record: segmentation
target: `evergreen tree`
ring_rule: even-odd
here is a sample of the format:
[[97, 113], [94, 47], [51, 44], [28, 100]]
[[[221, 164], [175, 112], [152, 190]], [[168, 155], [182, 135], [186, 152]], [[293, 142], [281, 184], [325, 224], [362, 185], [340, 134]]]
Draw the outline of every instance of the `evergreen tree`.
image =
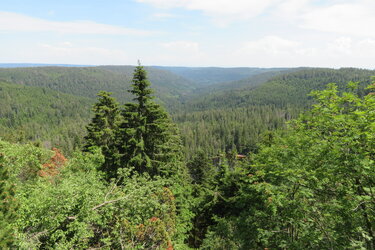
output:
[[105, 159], [102, 169], [104, 171], [111, 177], [115, 175], [117, 170], [118, 160], [118, 153], [116, 141], [116, 133], [120, 117], [120, 113], [119, 106], [115, 99], [111, 97], [111, 93], [103, 91], [98, 93], [98, 102], [94, 105], [93, 110], [96, 113], [90, 124], [86, 127], [88, 133], [86, 137], [85, 136], [86, 143], [84, 147], [86, 151], [95, 146], [101, 148], [103, 154]]
[[212, 180], [213, 175], [215, 170], [212, 164], [212, 163], [208, 157], [207, 153], [202, 150], [198, 150], [194, 156], [192, 160], [187, 163], [187, 167], [190, 175], [192, 179], [193, 184], [204, 185], [208, 185]]
[[147, 74], [143, 67], [139, 65], [135, 68], [132, 87], [130, 91], [135, 96], [134, 103], [129, 103], [125, 104], [122, 114], [122, 121], [119, 127], [118, 133], [119, 143], [119, 150], [121, 158], [120, 162], [120, 166], [132, 169], [139, 173], [147, 173], [152, 177], [162, 176], [166, 182], [166, 186], [170, 188], [172, 192], [175, 196], [177, 209], [176, 229], [178, 237], [174, 240], [181, 243], [185, 241], [186, 236], [186, 232], [190, 230], [192, 217], [191, 208], [191, 191], [189, 174], [182, 158], [182, 148], [180, 138], [176, 127], [172, 122], [167, 112], [159, 105], [153, 101], [152, 92], [150, 88], [150, 83], [147, 79]]
[[153, 101], [152, 91], [150, 87], [150, 83], [147, 78], [147, 74], [143, 67], [139, 65], [135, 68], [132, 87], [132, 89], [128, 91], [135, 95], [134, 99], [135, 103], [127, 103], [122, 113], [123, 119], [119, 129], [121, 141], [120, 149], [121, 155], [121, 166], [128, 167], [134, 167], [136, 171], [141, 173], [146, 172], [152, 176], [157, 175], [171, 175], [175, 170], [170, 169], [174, 166], [179, 165], [181, 155], [180, 150], [181, 150], [180, 141], [175, 128], [172, 124], [170, 117], [164, 109]]
[[11, 183], [9, 173], [7, 168], [4, 163], [4, 157], [0, 152], [0, 249], [6, 249], [10, 248], [13, 244], [14, 239], [13, 238], [13, 223], [16, 218], [17, 203], [14, 197], [15, 193], [14, 189], [14, 185]]

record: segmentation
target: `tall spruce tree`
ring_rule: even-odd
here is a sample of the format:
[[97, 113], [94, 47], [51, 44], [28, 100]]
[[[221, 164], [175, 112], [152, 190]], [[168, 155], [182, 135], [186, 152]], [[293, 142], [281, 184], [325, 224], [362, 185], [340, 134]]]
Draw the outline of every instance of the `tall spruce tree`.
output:
[[94, 146], [100, 147], [103, 155], [104, 155], [105, 161], [102, 166], [102, 170], [106, 172], [109, 177], [114, 177], [117, 171], [118, 161], [119, 160], [116, 139], [116, 130], [117, 132], [120, 117], [120, 113], [119, 106], [115, 99], [111, 97], [111, 93], [103, 91], [98, 93], [98, 102], [94, 105], [93, 110], [95, 113], [94, 117], [91, 122], [86, 128], [88, 133], [85, 138], [86, 142], [84, 148], [87, 152]]
[[151, 83], [147, 80], [147, 74], [143, 67], [139, 64], [135, 69], [130, 92], [135, 96], [134, 103], [126, 103], [122, 114], [123, 118], [119, 131], [119, 137], [121, 141], [120, 149], [121, 157], [121, 166], [126, 167], [133, 167], [136, 171], [141, 173], [146, 172], [152, 176], [159, 175], [168, 175], [172, 174], [174, 166], [178, 165], [181, 155], [181, 150], [179, 138], [176, 129], [173, 125], [169, 116], [164, 109], [153, 101], [152, 90], [150, 87]]
[[14, 184], [12, 184], [10, 176], [7, 168], [4, 162], [4, 157], [0, 152], [0, 249], [8, 249], [12, 248], [14, 241], [13, 224], [17, 216], [17, 212], [18, 204], [14, 197], [15, 193]]

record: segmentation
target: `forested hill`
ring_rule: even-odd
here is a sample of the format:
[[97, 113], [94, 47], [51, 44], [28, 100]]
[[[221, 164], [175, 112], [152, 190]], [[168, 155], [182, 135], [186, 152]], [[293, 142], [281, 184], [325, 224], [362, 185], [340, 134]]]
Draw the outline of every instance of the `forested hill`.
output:
[[367, 86], [371, 81], [371, 77], [375, 75], [375, 71], [369, 70], [351, 68], [333, 69], [312, 68], [310, 69], [303, 69], [293, 72], [279, 75], [256, 87], [250, 84], [242, 88], [227, 89], [226, 91], [213, 92], [209, 94], [191, 99], [186, 105], [186, 109], [193, 110], [205, 110], [215, 108], [223, 108], [246, 107], [250, 105], [274, 105], [278, 107], [283, 107], [293, 105], [303, 107], [310, 106], [308, 94], [314, 90], [321, 90], [329, 83], [335, 82], [342, 90], [348, 81], [357, 81], [361, 83], [360, 86]]
[[166, 70], [197, 83], [199, 87], [203, 87], [220, 83], [242, 80], [259, 74], [270, 72], [276, 72], [289, 70], [286, 68], [249, 68], [245, 67], [233, 68], [207, 67], [177, 67], [157, 66], [153, 66], [153, 68], [161, 69]]
[[284, 75], [288, 73], [294, 72], [303, 69], [301, 68], [294, 68], [292, 69], [284, 69], [271, 71], [271, 70], [264, 73], [255, 74], [249, 77], [242, 79], [233, 81], [225, 82], [221, 82], [213, 84], [206, 86], [201, 86], [195, 89], [193, 93], [187, 97], [190, 99], [197, 98], [197, 97], [205, 95], [212, 93], [222, 93], [229, 90], [240, 90], [246, 88], [252, 88], [264, 83], [273, 78], [280, 75]]
[[[130, 101], [131, 96], [127, 91], [131, 83], [131, 78], [134, 67], [130, 66], [126, 66], [112, 67], [107, 66], [103, 67], [40, 67], [0, 69], [0, 80], [31, 86], [35, 86], [47, 88], [69, 94], [91, 98], [95, 98], [97, 93], [102, 90], [113, 92], [115, 97], [121, 102]], [[183, 78], [166, 71], [154, 69], [150, 69], [149, 76], [155, 90], [155, 95], [166, 105], [173, 104], [181, 97], [179, 96], [186, 94], [194, 88], [194, 84]]]
[[[342, 88], [350, 81], [360, 81], [362, 86], [367, 85], [371, 80], [371, 76], [375, 75], [375, 71], [356, 69], [295, 69], [272, 71], [255, 75], [249, 78], [229, 83], [219, 83], [203, 88], [198, 88], [198, 84], [168, 71], [146, 67], [159, 102], [163, 102], [180, 128], [185, 147], [186, 154], [190, 156], [199, 148], [204, 148], [209, 154], [216, 154], [221, 151], [236, 150], [241, 153], [257, 150], [257, 144], [265, 131], [282, 128], [287, 120], [297, 117], [300, 112], [310, 105], [308, 95], [312, 90], [323, 89], [327, 83], [336, 82]], [[113, 96], [121, 103], [131, 101], [131, 96], [128, 91], [134, 67], [130, 66], [68, 67], [49, 67], [0, 69], [0, 78], [9, 83], [2, 83], [2, 95], [0, 111], [0, 125], [3, 132], [0, 137], [7, 135], [7, 139], [12, 141], [29, 140], [58, 146], [66, 152], [71, 152], [73, 148], [79, 147], [89, 117], [88, 112], [95, 101], [97, 93], [102, 90], [113, 92]], [[35, 88], [26, 88], [19, 85], [27, 85]]]
[[[307, 95], [312, 91], [324, 89], [328, 83], [336, 82], [342, 91], [349, 81], [360, 81], [359, 95], [363, 95], [364, 87], [370, 83], [371, 77], [375, 75], [375, 71], [356, 69], [301, 69], [294, 72], [279, 75], [257, 86], [250, 81], [241, 88], [236, 88], [234, 84], [232, 89], [214, 91], [194, 96], [184, 104], [184, 107], [174, 114], [174, 119], [180, 126], [187, 154], [201, 148], [212, 154], [234, 150], [243, 154], [257, 150], [257, 145], [265, 132], [283, 128], [286, 121], [295, 118], [312, 105], [312, 98]], [[215, 85], [210, 88], [214, 89]]]
[[[174, 95], [188, 94], [194, 89], [199, 86], [196, 82], [192, 81], [187, 78], [180, 76], [170, 71], [153, 67], [145, 67], [148, 73], [148, 76], [154, 87], [161, 93], [166, 93], [170, 92]], [[132, 76], [135, 68], [134, 66], [99, 66], [96, 68], [104, 69], [113, 72], [127, 75], [128, 76]]]
[[38, 143], [45, 147], [49, 148], [52, 146], [61, 148], [66, 152], [71, 152], [75, 146], [80, 145], [85, 133], [85, 124], [87, 124], [91, 116], [91, 107], [93, 100], [83, 97], [79, 97], [63, 93], [45, 88], [26, 86], [0, 82], [0, 137], [9, 141], [25, 142], [32, 141]]

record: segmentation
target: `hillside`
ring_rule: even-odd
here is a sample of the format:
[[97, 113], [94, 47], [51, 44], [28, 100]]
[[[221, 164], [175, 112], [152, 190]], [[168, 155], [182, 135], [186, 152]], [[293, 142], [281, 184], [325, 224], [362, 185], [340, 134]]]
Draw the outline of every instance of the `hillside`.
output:
[[166, 70], [197, 83], [199, 87], [203, 87], [220, 83], [235, 81], [248, 78], [252, 76], [264, 73], [270, 72], [288, 70], [285, 68], [248, 68], [244, 67], [238, 68], [231, 68], [209, 67], [177, 67], [157, 66], [152, 67], [154, 68]]
[[[335, 84], [330, 84], [326, 89], [315, 93], [316, 105], [284, 130], [263, 135], [262, 144], [249, 155], [242, 155], [233, 147], [261, 131], [264, 125], [269, 124], [268, 129], [276, 129], [271, 125], [283, 120], [283, 110], [266, 105], [240, 109], [192, 112], [185, 117], [187, 127], [196, 125], [202, 134], [188, 137], [205, 147], [199, 150], [188, 160], [181, 159], [182, 148], [178, 144], [179, 135], [168, 119], [152, 119], [159, 111], [154, 104], [143, 107], [148, 109], [146, 119], [133, 119], [141, 114], [134, 112], [116, 112], [111, 101], [100, 103], [100, 115], [91, 123], [98, 128], [92, 135], [91, 145], [84, 151], [78, 150], [66, 158], [58, 149], [47, 150], [28, 143], [16, 144], [0, 140], [0, 194], [2, 198], [0, 218], [1, 249], [181, 249], [221, 249], [224, 244], [230, 249], [292, 249], [346, 249], [348, 245], [355, 249], [373, 249], [374, 193], [374, 173], [375, 97], [373, 93], [362, 97], [356, 94], [354, 85], [351, 92], [339, 93]], [[57, 92], [33, 87], [1, 84], [2, 99], [21, 98], [23, 103], [36, 101], [44, 95], [60, 99]], [[133, 136], [138, 127], [131, 119], [152, 121], [157, 129], [142, 129], [139, 139]], [[125, 130], [110, 118], [118, 116], [131, 125]], [[165, 138], [155, 146], [142, 139], [149, 138]], [[217, 138], [224, 141], [228, 147], [222, 149], [220, 144], [208, 144]], [[123, 145], [136, 147], [138, 151], [132, 150], [121, 152]], [[152, 166], [146, 166], [148, 154], [153, 157]], [[131, 110], [142, 101], [122, 108]], [[226, 150], [214, 156], [211, 149]], [[161, 143], [160, 154], [151, 154]], [[204, 122], [213, 125], [204, 132]], [[7, 97], [12, 91], [23, 95]], [[114, 141], [120, 133], [124, 136]], [[17, 107], [9, 115], [19, 111]], [[141, 143], [131, 144], [138, 139]], [[25, 99], [32, 92], [31, 99]], [[145, 74], [136, 74], [141, 78]]]
[[83, 97], [79, 97], [51, 90], [46, 88], [25, 86], [0, 82], [0, 137], [9, 141], [16, 141], [20, 142], [31, 141], [37, 142], [49, 148], [53, 146], [61, 148], [65, 151], [71, 151], [80, 144], [85, 133], [85, 124], [87, 124], [91, 115], [90, 111], [93, 100]]
[[[132, 75], [134, 67], [130, 66], [104, 66], [102, 67], [41, 67], [0, 69], [0, 80], [30, 86], [34, 86], [47, 88], [69, 94], [91, 98], [95, 98], [97, 93], [102, 90], [113, 92], [115, 97], [121, 102], [126, 102], [131, 100], [131, 96], [127, 91], [131, 83]], [[149, 74], [150, 80], [152, 81], [156, 96], [166, 105], [175, 103], [180, 97], [193, 89], [193, 84], [187, 80], [168, 72], [162, 70], [152, 69]]]
[[200, 148], [214, 154], [220, 151], [236, 150], [241, 153], [246, 153], [257, 150], [257, 145], [261, 139], [264, 132], [284, 128], [286, 121], [294, 118], [311, 106], [312, 100], [308, 95], [311, 91], [324, 89], [328, 83], [334, 82], [338, 83], [339, 89], [344, 90], [346, 85], [350, 81], [361, 81], [359, 95], [364, 95], [363, 87], [368, 85], [371, 81], [371, 76], [375, 76], [375, 71], [356, 69], [302, 69], [297, 71], [276, 76], [258, 86], [249, 84], [245, 87], [237, 89], [220, 90], [194, 96], [184, 104], [180, 111], [173, 114], [174, 119], [180, 126], [184, 142], [187, 148], [185, 152], [193, 152]]
[[[177, 98], [183, 95], [189, 94], [191, 91], [197, 87], [197, 83], [194, 82], [176, 74], [172, 73], [168, 70], [160, 69], [152, 67], [145, 67], [146, 71], [147, 69], [149, 79], [152, 83], [157, 95], [168, 97], [175, 97]], [[132, 76], [135, 68], [134, 66], [99, 66], [96, 68], [102, 69], [119, 74], [128, 76]]]
[[186, 109], [193, 110], [203, 110], [217, 108], [240, 107], [245, 107], [251, 105], [274, 105], [278, 107], [284, 107], [289, 105], [293, 105], [301, 107], [306, 107], [310, 104], [308, 94], [314, 90], [321, 90], [329, 83], [335, 82], [343, 89], [347, 82], [352, 81], [356, 81], [361, 82], [361, 86], [365, 86], [370, 83], [371, 77], [375, 75], [375, 71], [369, 70], [351, 68], [333, 69], [303, 69], [293, 72], [279, 75], [272, 78], [266, 82], [257, 86], [251, 85], [241, 88], [235, 88], [224, 91], [213, 92], [209, 94], [191, 99], [186, 105]]
[[[198, 148], [205, 148], [210, 154], [235, 149], [241, 153], [246, 153], [257, 149], [256, 145], [265, 131], [283, 128], [286, 121], [297, 116], [302, 111], [311, 104], [311, 99], [307, 96], [312, 90], [323, 89], [327, 83], [337, 82], [342, 89], [348, 81], [361, 81], [363, 86], [370, 82], [370, 77], [375, 75], [374, 71], [355, 69], [290, 69], [288, 73], [283, 74], [284, 70], [264, 73], [239, 81], [214, 85], [194, 90], [194, 83], [166, 71], [148, 68], [152, 86], [156, 88], [156, 94], [165, 101], [174, 121], [179, 125], [184, 143], [186, 147], [185, 154], [191, 156]], [[101, 66], [88, 68], [68, 68], [54, 67], [7, 69], [0, 70], [0, 77], [16, 83], [2, 83], [2, 92], [0, 115], [0, 124], [4, 135], [11, 141], [27, 140], [47, 142], [60, 146], [69, 151], [80, 145], [84, 134], [84, 128], [91, 116], [89, 111], [96, 98], [96, 93], [100, 90], [112, 91], [119, 102], [127, 102], [132, 98], [123, 86], [129, 86], [133, 67], [129, 66]], [[35, 87], [27, 87], [23, 85], [30, 85]]]
[[209, 94], [213, 93], [217, 94], [232, 90], [238, 90], [246, 88], [253, 88], [279, 75], [282, 75], [300, 70], [302, 68], [293, 68], [295, 69], [279, 70], [271, 71], [263, 73], [255, 74], [247, 78], [239, 80], [219, 83], [213, 84], [195, 89], [193, 93], [186, 97], [192, 99]]

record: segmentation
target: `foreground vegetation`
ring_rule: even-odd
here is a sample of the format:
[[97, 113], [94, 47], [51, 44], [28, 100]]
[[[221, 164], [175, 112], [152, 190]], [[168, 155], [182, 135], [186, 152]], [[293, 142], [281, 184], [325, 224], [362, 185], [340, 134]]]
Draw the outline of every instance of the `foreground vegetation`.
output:
[[[132, 88], [133, 102], [120, 106], [108, 92], [101, 92], [93, 110], [95, 114], [88, 125], [83, 150], [74, 152], [68, 159], [57, 149], [48, 150], [29, 144], [19, 144], [0, 141], [0, 248], [41, 249], [85, 249], [89, 248], [120, 249], [187, 249], [191, 248], [212, 249], [375, 249], [375, 85], [369, 85], [365, 90], [352, 81], [344, 88], [330, 83], [326, 89], [313, 92], [314, 104], [311, 110], [291, 121], [285, 129], [273, 132], [256, 131], [250, 120], [243, 117], [240, 129], [233, 134], [217, 136], [229, 146], [223, 149], [220, 143], [211, 146], [224, 153], [217, 155], [210, 147], [200, 148], [198, 142], [189, 159], [185, 161], [179, 133], [169, 116], [162, 107], [154, 102], [144, 69], [139, 65], [134, 73]], [[291, 119], [277, 106], [265, 106], [261, 108], [232, 109], [233, 118], [259, 115], [260, 125], [272, 129], [283, 125], [281, 120], [267, 116]], [[186, 121], [204, 118], [213, 126], [231, 129], [234, 125], [223, 122], [216, 124], [214, 120], [222, 120], [220, 110], [211, 113], [197, 112], [178, 119]], [[238, 154], [238, 145], [251, 145], [243, 139], [246, 133], [255, 133], [258, 142], [246, 157]], [[204, 144], [208, 139], [193, 136]], [[204, 125], [198, 124], [199, 131]]]

